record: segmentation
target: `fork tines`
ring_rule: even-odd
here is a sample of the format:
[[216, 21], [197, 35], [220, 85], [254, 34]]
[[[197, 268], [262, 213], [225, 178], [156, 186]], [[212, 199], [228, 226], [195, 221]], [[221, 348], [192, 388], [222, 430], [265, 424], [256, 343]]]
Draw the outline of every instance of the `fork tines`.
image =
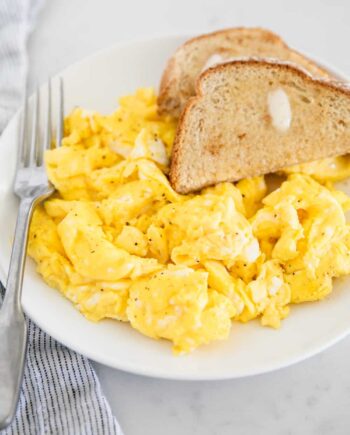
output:
[[[18, 157], [18, 165], [21, 167], [40, 167], [44, 165], [44, 151], [52, 147], [52, 93], [53, 83], [58, 82], [56, 85], [58, 102], [57, 106], [56, 131], [56, 147], [61, 145], [63, 133], [64, 100], [63, 81], [61, 77], [56, 80], [49, 80], [46, 86], [41, 89], [38, 88], [33, 96], [28, 99], [26, 93], [23, 107], [22, 118], [22, 132], [20, 140]], [[44, 132], [40, 131], [40, 117], [45, 113]], [[42, 94], [46, 94], [46, 105], [40, 98]]]

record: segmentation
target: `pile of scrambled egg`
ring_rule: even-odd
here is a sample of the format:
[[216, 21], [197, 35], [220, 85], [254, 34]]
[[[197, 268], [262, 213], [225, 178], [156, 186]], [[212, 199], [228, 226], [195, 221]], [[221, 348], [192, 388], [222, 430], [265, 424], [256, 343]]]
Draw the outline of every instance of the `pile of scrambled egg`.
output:
[[278, 328], [282, 319], [288, 315], [290, 304], [323, 299], [332, 291], [332, 278], [350, 273], [350, 229], [343, 212], [350, 208], [350, 198], [332, 187], [331, 182], [350, 176], [350, 165], [346, 156], [287, 169], [281, 186], [268, 194], [264, 177], [243, 180], [235, 184], [223, 183], [192, 195], [179, 195], [170, 186], [167, 176], [170, 155], [176, 127], [175, 120], [157, 115], [156, 95], [152, 89], [140, 89], [133, 95], [121, 98], [119, 107], [113, 114], [106, 116], [76, 108], [65, 120], [65, 135], [61, 147], [48, 151], [46, 156], [47, 174], [57, 190], [56, 194], [35, 210], [30, 230], [29, 255], [37, 262], [37, 269], [49, 286], [59, 289], [90, 321], [111, 318], [129, 322], [133, 328], [154, 339], [162, 338], [170, 340], [176, 353], [186, 353], [203, 344], [227, 338], [233, 321], [246, 322], [259, 317], [261, 324]]

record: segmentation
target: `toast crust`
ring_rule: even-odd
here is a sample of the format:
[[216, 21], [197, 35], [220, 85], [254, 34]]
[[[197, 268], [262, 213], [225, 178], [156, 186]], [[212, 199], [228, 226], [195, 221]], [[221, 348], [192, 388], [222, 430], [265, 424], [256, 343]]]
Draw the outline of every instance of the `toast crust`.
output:
[[[299, 65], [299, 61], [306, 69], [321, 77], [332, 77], [331, 73], [319, 65], [288, 46], [281, 37], [269, 30], [259, 27], [247, 28], [249, 27], [238, 27], [234, 28], [228, 28], [197, 36], [188, 40], [177, 49], [173, 55], [168, 61], [162, 76], [160, 83], [158, 99], [159, 113], [170, 113], [174, 115], [179, 116], [184, 105], [183, 97], [181, 96], [178, 88], [182, 76], [182, 72], [178, 57], [184, 51], [188, 48], [193, 47], [199, 42], [211, 40], [218, 37], [229, 38], [236, 38], [243, 41], [247, 38], [252, 37], [278, 47], [286, 52], [289, 52], [294, 59], [294, 63]], [[221, 52], [220, 47], [215, 52]]]
[[[338, 94], [342, 94], [350, 97], [350, 87], [348, 84], [323, 78], [315, 78], [308, 72], [300, 68], [292, 63], [263, 59], [250, 58], [245, 60], [239, 59], [215, 66], [206, 70], [200, 75], [196, 81], [196, 95], [189, 99], [180, 117], [177, 129], [174, 143], [172, 151], [170, 171], [169, 176], [172, 187], [179, 193], [188, 193], [194, 189], [190, 187], [183, 186], [180, 178], [181, 172], [181, 160], [183, 157], [183, 150], [182, 143], [185, 132], [184, 126], [188, 117], [191, 116], [191, 109], [204, 97], [203, 86], [204, 80], [216, 72], [241, 65], [250, 66], [263, 65], [267, 67], [276, 68], [280, 70], [287, 70], [292, 71], [308, 83], [330, 89]], [[274, 172], [288, 165], [281, 165], [283, 166], [271, 168], [270, 172]], [[227, 177], [226, 181], [231, 182], [238, 181], [236, 177]], [[201, 186], [198, 190], [213, 184], [209, 181]], [[262, 175], [252, 171], [251, 176]], [[350, 140], [349, 142], [349, 152], [350, 150]], [[305, 159], [302, 163], [309, 160]], [[329, 156], [333, 155], [330, 152]]]

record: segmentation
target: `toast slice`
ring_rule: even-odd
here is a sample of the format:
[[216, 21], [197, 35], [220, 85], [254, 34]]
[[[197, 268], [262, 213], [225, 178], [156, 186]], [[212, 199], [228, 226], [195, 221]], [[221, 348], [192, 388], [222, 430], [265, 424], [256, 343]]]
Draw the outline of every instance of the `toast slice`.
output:
[[178, 117], [189, 97], [193, 96], [195, 92], [195, 80], [203, 70], [217, 63], [239, 57], [255, 57], [272, 58], [289, 61], [303, 67], [315, 76], [328, 77], [330, 73], [302, 55], [288, 47], [279, 36], [267, 30], [259, 28], [232, 28], [200, 36], [192, 39], [180, 46], [168, 62], [162, 77], [159, 91], [158, 104], [160, 113], [169, 114]]
[[232, 181], [273, 172], [292, 165], [350, 152], [350, 88], [325, 79], [315, 79], [309, 74], [291, 64], [285, 63], [251, 59], [234, 61], [220, 65], [203, 72], [197, 83], [197, 95], [189, 100], [180, 118], [174, 143], [170, 173], [170, 180], [175, 190], [180, 193], [188, 193], [219, 182]]

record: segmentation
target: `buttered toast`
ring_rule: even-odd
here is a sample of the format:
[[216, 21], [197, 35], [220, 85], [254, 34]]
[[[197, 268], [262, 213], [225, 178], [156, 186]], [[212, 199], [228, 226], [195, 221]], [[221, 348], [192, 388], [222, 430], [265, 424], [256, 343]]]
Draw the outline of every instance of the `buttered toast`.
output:
[[231, 28], [199, 36], [188, 41], [179, 48], [169, 60], [162, 77], [159, 91], [158, 104], [160, 113], [172, 115], [178, 117], [187, 101], [195, 92], [195, 81], [202, 71], [219, 63], [241, 57], [250, 57], [273, 58], [292, 62], [304, 68], [312, 74], [321, 77], [328, 77], [330, 73], [306, 57], [292, 49], [277, 35], [267, 30], [259, 28]]
[[257, 59], [232, 61], [212, 68], [202, 73], [197, 83], [196, 96], [189, 100], [180, 119], [174, 145], [170, 173], [170, 180], [175, 190], [180, 193], [188, 193], [219, 182], [232, 181], [276, 171], [295, 164], [350, 152], [350, 89], [330, 81], [316, 79], [304, 71], [291, 64]]

